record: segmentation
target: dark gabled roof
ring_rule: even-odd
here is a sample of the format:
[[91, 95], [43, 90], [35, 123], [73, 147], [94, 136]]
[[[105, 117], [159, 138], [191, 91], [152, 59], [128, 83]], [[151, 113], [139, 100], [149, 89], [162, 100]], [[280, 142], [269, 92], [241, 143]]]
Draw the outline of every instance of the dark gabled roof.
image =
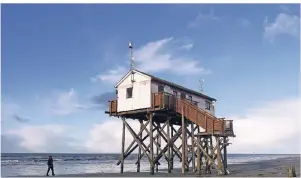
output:
[[186, 88], [180, 85], [176, 84], [172, 82], [167, 81], [151, 75], [144, 72], [142, 72], [138, 70], [134, 69], [136, 71], [143, 74], [148, 76], [152, 78], [154, 80], [165, 84], [168, 85], [172, 86], [180, 90], [182, 90], [190, 93], [195, 95], [212, 101], [216, 101], [216, 99], [208, 96], [199, 92]]

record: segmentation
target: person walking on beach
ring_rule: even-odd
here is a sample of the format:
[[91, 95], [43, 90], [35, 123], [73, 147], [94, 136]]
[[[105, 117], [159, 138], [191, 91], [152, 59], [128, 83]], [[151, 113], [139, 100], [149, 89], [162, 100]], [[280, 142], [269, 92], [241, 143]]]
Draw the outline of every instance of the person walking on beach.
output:
[[49, 156], [47, 163], [48, 167], [47, 173], [46, 176], [50, 176], [48, 175], [50, 170], [51, 169], [53, 177], [55, 174], [54, 175], [53, 161], [52, 156]]

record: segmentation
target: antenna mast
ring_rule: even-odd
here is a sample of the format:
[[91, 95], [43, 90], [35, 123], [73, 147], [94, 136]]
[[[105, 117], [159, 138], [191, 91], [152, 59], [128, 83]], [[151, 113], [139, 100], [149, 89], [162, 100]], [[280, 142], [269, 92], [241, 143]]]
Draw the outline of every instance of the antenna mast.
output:
[[130, 64], [130, 69], [132, 70], [134, 67], [134, 61], [133, 48], [132, 42], [129, 42], [130, 56], [131, 61]]

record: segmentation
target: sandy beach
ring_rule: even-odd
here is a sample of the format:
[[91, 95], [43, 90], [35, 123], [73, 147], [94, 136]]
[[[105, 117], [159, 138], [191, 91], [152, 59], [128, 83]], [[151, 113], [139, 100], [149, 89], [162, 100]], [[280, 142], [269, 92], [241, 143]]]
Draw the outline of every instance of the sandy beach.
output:
[[[292, 165], [295, 165], [297, 177], [300, 177], [300, 156], [298, 157], [280, 158], [278, 159], [265, 161], [245, 163], [246, 164], [237, 164], [227, 165], [231, 175], [226, 175], [226, 177], [287, 177], [287, 172], [286, 168]], [[212, 174], [206, 174], [203, 172], [199, 175], [194, 174], [190, 171], [184, 175], [182, 174], [180, 169], [174, 169], [171, 174], [166, 172], [168, 171], [163, 169], [153, 175], [148, 172], [142, 172], [138, 173], [134, 172], [124, 172], [123, 174], [117, 173], [99, 173], [79, 174], [75, 174], [55, 175], [61, 177], [153, 177], [151, 176], [159, 177], [216, 177], [217, 175], [216, 170], [212, 170]], [[20, 176], [23, 177], [38, 177], [36, 176]]]

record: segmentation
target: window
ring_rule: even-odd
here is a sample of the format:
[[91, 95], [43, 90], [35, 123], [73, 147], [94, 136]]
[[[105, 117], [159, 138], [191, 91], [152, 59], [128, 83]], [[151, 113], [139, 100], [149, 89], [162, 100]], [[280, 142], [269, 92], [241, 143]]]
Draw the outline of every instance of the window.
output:
[[177, 96], [177, 91], [173, 91], [173, 94], [176, 98]]
[[192, 96], [189, 96], [189, 101], [192, 102]]
[[211, 109], [211, 105], [210, 101], [205, 101], [205, 107], [208, 111], [209, 110]]
[[164, 86], [163, 85], [159, 85], [158, 88], [158, 92], [164, 92]]
[[185, 93], [181, 93], [181, 99], [185, 99], [185, 95], [186, 97]]
[[132, 98], [133, 92], [133, 87], [129, 87], [131, 88], [127, 88], [126, 93], [126, 98]]

